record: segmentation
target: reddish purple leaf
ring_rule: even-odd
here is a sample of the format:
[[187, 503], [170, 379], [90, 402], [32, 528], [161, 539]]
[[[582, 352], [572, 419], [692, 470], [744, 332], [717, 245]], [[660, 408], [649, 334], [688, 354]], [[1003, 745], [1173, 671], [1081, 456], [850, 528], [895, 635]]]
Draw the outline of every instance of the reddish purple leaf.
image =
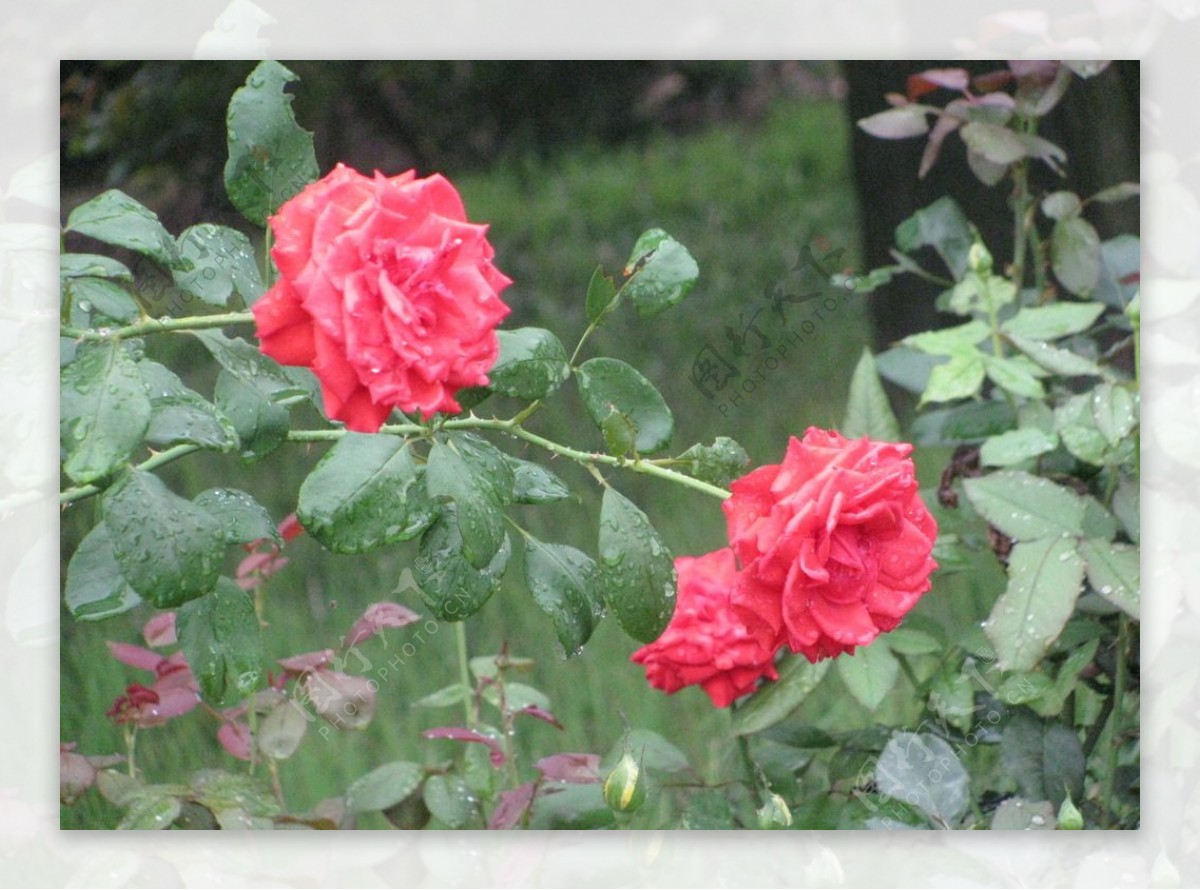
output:
[[127, 665], [144, 670], [154, 672], [164, 660], [163, 656], [148, 649], [136, 645], [109, 641], [107, 644], [111, 655], [119, 661]]
[[979, 75], [972, 79], [971, 86], [976, 93], [989, 93], [1004, 88], [1014, 78], [1010, 69], [999, 69], [999, 70]]
[[420, 616], [404, 606], [390, 602], [381, 602], [370, 605], [344, 638], [343, 647], [348, 649], [373, 636], [385, 628], [400, 628], [420, 620]]
[[296, 514], [292, 513], [283, 519], [277, 526], [277, 530], [282, 538], [285, 542], [289, 541], [302, 534], [304, 530], [302, 526], [299, 522]]
[[599, 772], [600, 764], [600, 755], [579, 753], [561, 753], [543, 758], [536, 763], [536, 768], [549, 780], [573, 784], [588, 784], [600, 782], [602, 778]]
[[879, 138], [892, 139], [901, 139], [924, 134], [928, 131], [926, 113], [937, 110], [922, 105], [908, 105], [888, 109], [858, 120], [857, 125], [866, 132]]
[[60, 801], [67, 805], [73, 804], [95, 781], [97, 773], [95, 766], [84, 756], [74, 752], [74, 743], [60, 744]]
[[515, 715], [525, 715], [530, 716], [547, 723], [560, 730], [564, 730], [564, 727], [547, 711], [534, 705], [528, 705], [515, 712]]
[[1008, 64], [1013, 73], [1018, 80], [1040, 85], [1048, 85], [1055, 79], [1059, 65], [1059, 61], [1043, 60], [1010, 60]]
[[504, 765], [506, 758], [500, 742], [494, 738], [472, 730], [460, 727], [441, 727], [427, 730], [423, 732], [423, 736], [430, 739], [447, 739], [466, 742], [473, 742], [483, 744], [489, 748], [491, 762], [494, 767], [498, 768]]
[[230, 721], [222, 724], [217, 733], [217, 738], [222, 747], [230, 754], [236, 758], [246, 761], [250, 761], [252, 739], [249, 727], [241, 723]]
[[931, 69], [909, 76], [907, 83], [908, 98], [914, 101], [926, 94], [940, 87], [953, 90], [962, 91], [966, 90], [969, 80], [967, 70], [959, 68], [949, 68], [945, 69]]
[[334, 661], [336, 654], [333, 649], [326, 649], [313, 652], [305, 653], [277, 660], [279, 665], [289, 673], [298, 675], [321, 668]]
[[143, 636], [148, 646], [155, 648], [171, 645], [177, 643], [175, 612], [164, 612], [156, 615], [147, 621], [143, 628]]
[[488, 830], [505, 830], [514, 828], [520, 821], [532, 803], [537, 791], [537, 784], [532, 782], [523, 784], [513, 789], [502, 792], [499, 796], [499, 801], [490, 818], [488, 824]]
[[917, 178], [923, 179], [939, 157], [943, 143], [946, 137], [963, 123], [962, 119], [957, 116], [952, 112], [967, 105], [964, 100], [954, 100], [947, 105], [944, 113], [940, 115], [931, 129], [926, 147], [921, 160]]

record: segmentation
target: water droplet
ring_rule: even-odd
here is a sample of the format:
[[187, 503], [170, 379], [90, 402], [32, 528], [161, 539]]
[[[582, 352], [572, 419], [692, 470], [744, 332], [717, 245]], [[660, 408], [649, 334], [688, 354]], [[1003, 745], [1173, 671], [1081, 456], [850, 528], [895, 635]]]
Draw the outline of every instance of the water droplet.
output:
[[1040, 826], [1045, 824], [1045, 818], [1039, 815], [1033, 815], [1030, 820], [1031, 824], [1035, 825]]

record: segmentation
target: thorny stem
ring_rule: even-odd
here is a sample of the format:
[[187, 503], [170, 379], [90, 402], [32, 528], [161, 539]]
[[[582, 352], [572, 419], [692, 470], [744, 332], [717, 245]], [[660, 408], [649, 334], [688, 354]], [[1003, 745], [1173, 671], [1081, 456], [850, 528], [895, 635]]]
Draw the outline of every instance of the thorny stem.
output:
[[[723, 500], [731, 496], [727, 490], [663, 466], [657, 462], [639, 458], [629, 459], [571, 448], [526, 430], [515, 419], [481, 418], [473, 417], [448, 420], [441, 425], [441, 429], [492, 430], [506, 433], [535, 445], [543, 449], [581, 464], [595, 475], [595, 465], [610, 466], [657, 477], [701, 492]], [[197, 445], [183, 444], [156, 454], [134, 467], [138, 470], [149, 471], [200, 449]], [[327, 429], [323, 430], [292, 430], [287, 435], [288, 442], [307, 442], [337, 441], [347, 433], [346, 429]], [[103, 488], [95, 483], [63, 490], [60, 494], [60, 505], [68, 505], [99, 493]], [[381, 428], [380, 433], [405, 436], [430, 434], [430, 428], [417, 424], [390, 424]]]
[[218, 328], [236, 324], [252, 324], [255, 318], [251, 312], [234, 312], [209, 315], [175, 318], [147, 319], [121, 327], [94, 329], [83, 329], [66, 326], [60, 326], [61, 337], [78, 340], [96, 340], [100, 341], [136, 337], [148, 334]]

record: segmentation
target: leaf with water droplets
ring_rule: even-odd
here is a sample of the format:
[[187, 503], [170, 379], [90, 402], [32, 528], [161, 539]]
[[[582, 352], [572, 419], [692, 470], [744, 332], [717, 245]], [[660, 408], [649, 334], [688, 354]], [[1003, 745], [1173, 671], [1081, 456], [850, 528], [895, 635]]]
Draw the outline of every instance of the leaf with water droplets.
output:
[[352, 783], [348, 788], [345, 796], [347, 809], [352, 812], [361, 812], [383, 810], [395, 805], [417, 791], [424, 776], [424, 771], [419, 764], [406, 761], [394, 761], [375, 768]]
[[1098, 594], [1121, 609], [1136, 620], [1140, 618], [1140, 552], [1137, 547], [1119, 543], [1111, 543], [1106, 540], [1089, 539], [1082, 542], [1080, 551], [1085, 563], [1089, 583]]
[[239, 439], [233, 423], [220, 411], [198, 393], [186, 387], [177, 375], [159, 363], [144, 359], [137, 363], [150, 398], [151, 416], [145, 439], [150, 444], [162, 446], [186, 443], [220, 451], [229, 451], [238, 447]]
[[471, 565], [478, 569], [485, 567], [493, 558], [505, 537], [504, 516], [501, 506], [512, 495], [512, 470], [503, 454], [478, 437], [457, 436], [436, 439], [430, 451], [426, 469], [426, 487], [431, 498], [447, 498], [454, 503], [462, 544], [462, 552]]
[[297, 515], [304, 527], [324, 546], [336, 553], [359, 553], [398, 541], [411, 539], [427, 528], [434, 519], [435, 509], [426, 494], [424, 480], [425, 470], [414, 461], [410, 445], [405, 439], [387, 435], [346, 433], [322, 459], [300, 487]]
[[207, 593], [216, 584], [224, 551], [224, 541], [220, 526], [205, 510], [171, 492], [157, 476], [140, 470], [131, 470], [106, 491], [102, 503], [105, 522], [115, 556], [124, 576], [134, 590], [160, 608], [172, 608]]
[[219, 412], [228, 419], [233, 428], [244, 459], [251, 460], [258, 459], [275, 450], [286, 438], [290, 422], [288, 408], [273, 401], [253, 384], [223, 369], [218, 374], [214, 394], [215, 405]]
[[920, 809], [941, 825], [951, 826], [965, 813], [970, 801], [969, 775], [952, 747], [943, 739], [930, 733], [899, 732], [894, 734], [879, 756], [875, 768], [875, 780], [880, 792], [889, 797], [906, 802]]
[[192, 502], [206, 511], [219, 523], [226, 544], [242, 544], [262, 539], [281, 540], [276, 525], [263, 505], [249, 494], [238, 489], [226, 488], [211, 488], [197, 495]]
[[498, 330], [499, 354], [495, 364], [489, 372], [489, 388], [494, 391], [528, 400], [545, 398], [562, 384], [571, 373], [564, 347], [556, 335], [545, 329], [527, 327], [514, 330]]
[[507, 461], [511, 469], [513, 478], [513, 492], [512, 499], [514, 503], [538, 504], [555, 502], [569, 497], [570, 491], [566, 485], [558, 476], [538, 463], [506, 456]]
[[691, 291], [699, 277], [698, 265], [684, 246], [661, 229], [650, 229], [638, 237], [624, 272], [630, 277], [621, 290], [633, 301], [640, 317], [647, 318], [654, 316], [678, 303]]
[[253, 304], [264, 291], [252, 245], [246, 235], [230, 227], [206, 223], [189, 227], [179, 236], [178, 243], [181, 256], [191, 263], [187, 270], [174, 270], [172, 274], [176, 285], [211, 305], [226, 306], [232, 294], [237, 293], [249, 305]]
[[119, 261], [103, 255], [78, 253], [65, 253], [60, 255], [60, 278], [64, 280], [77, 277], [100, 277], [129, 282], [133, 282], [133, 275], [127, 266]]
[[1056, 808], [1069, 793], [1074, 800], [1083, 799], [1085, 762], [1080, 741], [1075, 731], [1055, 721], [1042, 722], [1023, 709], [1013, 714], [1003, 728], [1000, 747], [1001, 765], [1004, 772], [1016, 782], [1023, 796], [1031, 800], [1049, 800]]
[[130, 322], [139, 317], [141, 310], [128, 289], [114, 281], [98, 277], [77, 277], [64, 280], [63, 291], [70, 306], [70, 323], [77, 327], [95, 327], [107, 320], [117, 323]]
[[832, 664], [829, 660], [811, 663], [805, 657], [791, 656], [781, 663], [778, 680], [764, 685], [748, 699], [733, 714], [732, 733], [739, 735], [753, 734], [775, 725], [791, 714], [818, 685]]
[[675, 607], [676, 576], [672, 556], [645, 514], [634, 504], [611, 487], [605, 487], [601, 508], [599, 535], [599, 559], [605, 600], [626, 632], [635, 639], [647, 643], [657, 638], [669, 622]]
[[169, 828], [181, 811], [182, 802], [177, 790], [172, 786], [146, 786], [133, 794], [126, 803], [127, 809], [118, 826], [118, 830], [164, 830]]
[[1009, 559], [1007, 588], [996, 602], [987, 620], [986, 633], [997, 653], [999, 665], [1003, 670], [1031, 672], [1060, 633], [1073, 612], [1083, 579], [1084, 564], [1077, 550], [1077, 539], [1067, 536], [1056, 536], [1030, 541], [1020, 541], [1013, 546]]
[[603, 606], [600, 590], [600, 578], [596, 564], [589, 556], [570, 546], [545, 543], [528, 536], [525, 541], [524, 566], [526, 584], [538, 605], [551, 619], [560, 643], [568, 656], [577, 653], [590, 637], [602, 616]]
[[66, 230], [89, 236], [108, 244], [124, 247], [149, 257], [170, 268], [182, 265], [175, 239], [170, 235], [152, 211], [120, 190], [110, 189], [75, 208], [68, 217]]
[[284, 87], [298, 78], [279, 62], [268, 60], [258, 64], [248, 77], [245, 85], [233, 94], [227, 111], [228, 145], [229, 157], [224, 169], [225, 188], [234, 206], [250, 221], [262, 227], [278, 207], [318, 178], [319, 170], [314, 151], [312, 134], [298, 126], [291, 107], [292, 97], [284, 92]]
[[218, 707], [234, 702], [262, 688], [265, 680], [264, 663], [265, 657], [258, 620], [251, 597], [230, 579], [221, 577], [211, 594], [187, 603], [177, 611], [177, 630], [179, 641], [205, 700]]
[[731, 481], [744, 474], [750, 466], [750, 457], [739, 443], [729, 437], [717, 436], [711, 445], [695, 444], [682, 453], [677, 459], [690, 462], [683, 465], [684, 471], [694, 477], [718, 486], [727, 487]]
[[986, 520], [1003, 533], [1019, 541], [1029, 541], [1056, 535], [1082, 535], [1085, 510], [1085, 501], [1073, 492], [1048, 480], [1020, 471], [1000, 471], [986, 476], [964, 480], [964, 489], [973, 506]]
[[62, 470], [74, 481], [83, 484], [101, 479], [129, 459], [142, 440], [150, 421], [151, 405], [138, 366], [119, 341], [86, 342], [78, 348], [74, 360], [61, 371], [60, 423], [63, 445], [67, 454]]
[[68, 565], [64, 594], [64, 602], [69, 612], [78, 620], [98, 620], [125, 612], [140, 603], [141, 599], [124, 578], [114, 555], [106, 526], [102, 523], [94, 527], [78, 546]]
[[462, 536], [454, 505], [448, 503], [423, 536], [420, 545], [420, 555], [433, 569], [423, 578], [419, 590], [422, 597], [436, 617], [449, 621], [461, 621], [478, 611], [498, 587], [511, 555], [511, 544], [506, 533], [499, 548], [486, 567], [477, 570], [464, 556]]
[[662, 449], [669, 443], [674, 427], [673, 415], [660, 393], [643, 375], [627, 363], [612, 358], [595, 358], [584, 363], [577, 369], [576, 378], [580, 394], [589, 415], [595, 424], [602, 429], [605, 422], [615, 411], [627, 417], [633, 427], [634, 447], [639, 453], [646, 454]]
[[424, 802], [433, 816], [450, 828], [461, 828], [476, 812], [476, 800], [470, 788], [462, 778], [452, 773], [441, 775], [431, 775], [426, 779], [423, 789]]

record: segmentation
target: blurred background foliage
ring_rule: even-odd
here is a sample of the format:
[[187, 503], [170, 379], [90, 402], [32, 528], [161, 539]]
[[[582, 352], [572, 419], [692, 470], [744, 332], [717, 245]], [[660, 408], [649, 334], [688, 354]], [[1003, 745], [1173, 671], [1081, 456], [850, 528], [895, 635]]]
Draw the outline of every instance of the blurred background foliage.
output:
[[[860, 203], [863, 167], [855, 167], [854, 102], [880, 111], [886, 89], [904, 89], [901, 71], [854, 72], [828, 62], [284, 62], [302, 78], [293, 88], [297, 120], [314, 134], [322, 174], [340, 160], [361, 170], [443, 172], [460, 188], [471, 220], [489, 222], [498, 265], [516, 282], [503, 296], [514, 309], [505, 327], [536, 323], [572, 344], [585, 327], [584, 292], [596, 264], [617, 273], [639, 232], [660, 226], [686, 245], [701, 267], [701, 279], [686, 303], [649, 322], [623, 310], [593, 338], [585, 356], [610, 355], [633, 363], [659, 387], [677, 417], [673, 453], [723, 434], [742, 442], [756, 465], [780, 460], [789, 435], [841, 423], [851, 370], [864, 345], [930, 326], [932, 297], [900, 286], [868, 296], [848, 296], [737, 403], [707, 398], [690, 380], [693, 359], [706, 344], [727, 345], [726, 328], [741, 332], [775, 286], [796, 292], [796, 259], [808, 244], [818, 256], [840, 248], [839, 271], [861, 271], [880, 261], [862, 237], [870, 216], [902, 219], [930, 200], [901, 144], [886, 143], [889, 190]], [[153, 209], [174, 234], [200, 220], [247, 228], [225, 196], [220, 174], [226, 157], [224, 112], [253, 62], [63, 62], [62, 67], [62, 215], [105, 188], [117, 186]], [[565, 659], [514, 567], [502, 588], [467, 625], [473, 656], [508, 649], [537, 662], [526, 682], [547, 692], [565, 732], [528, 720], [517, 740], [528, 754], [608, 750], [621, 736], [623, 720], [669, 737], [710, 779], [727, 771], [729, 714], [715, 710], [697, 687], [668, 698], [646, 685], [642, 669], [627, 660], [637, 644], [608, 619], [578, 658]], [[375, 671], [399, 656], [380, 687], [378, 715], [368, 730], [312, 738], [280, 768], [292, 809], [311, 806], [386, 760], [453, 757], [453, 743], [421, 741], [420, 729], [455, 722], [458, 711], [413, 709], [411, 703], [456, 677], [452, 629], [443, 625], [417, 642], [413, 626], [362, 646]], [[289, 565], [268, 584], [267, 652], [278, 658], [335, 644], [367, 604], [392, 597], [420, 610], [419, 598], [394, 590], [416, 557], [415, 542], [388, 547], [364, 557], [333, 556], [304, 535], [288, 547]], [[105, 640], [140, 642], [139, 627], [153, 611], [143, 607], [108, 623], [86, 624], [62, 615], [61, 739], [87, 741], [89, 755], [122, 751], [121, 733], [103, 714], [136, 674], [108, 657]], [[296, 491], [327, 446], [287, 444], [261, 464], [244, 465], [227, 456], [196, 453], [160, 473], [174, 490], [189, 497], [215, 484], [244, 488], [281, 518], [295, 509]], [[643, 508], [676, 554], [705, 553], [725, 542], [722, 511], [712, 499], [635, 474], [612, 473], [614, 485]], [[215, 743], [216, 722], [199, 713], [141, 734], [138, 760], [151, 780], [170, 780], [183, 764], [237, 766]], [[594, 553], [599, 499], [595, 484], [577, 466], [555, 466], [583, 499], [510, 511], [534, 535]], [[943, 577], [913, 616], [958, 627], [983, 619], [1004, 579], [988, 552], [976, 570]], [[603, 447], [570, 386], [563, 388], [530, 425], [536, 432], [581, 447]], [[902, 723], [910, 706], [898, 685], [895, 706], [872, 716], [845, 693], [832, 671], [811, 706], [825, 725], [869, 728], [883, 712]], [[146, 342], [151, 356], [184, 371], [190, 387], [211, 394], [215, 370], [191, 337], [156, 337]], [[63, 827], [110, 826], [119, 816], [97, 794], [63, 811]], [[62, 514], [63, 566], [94, 519], [94, 498]], [[925, 448], [916, 455], [922, 485], [934, 488], [949, 452]], [[763, 337], [783, 344], [802, 316], [757, 315]], [[516, 407], [495, 396], [476, 411], [511, 416]], [[1106, 173], [1105, 182], [1136, 178], [1136, 113], [1132, 174]], [[876, 91], [845, 103], [848, 84]], [[745, 376], [761, 370], [752, 359], [741, 360]]]

